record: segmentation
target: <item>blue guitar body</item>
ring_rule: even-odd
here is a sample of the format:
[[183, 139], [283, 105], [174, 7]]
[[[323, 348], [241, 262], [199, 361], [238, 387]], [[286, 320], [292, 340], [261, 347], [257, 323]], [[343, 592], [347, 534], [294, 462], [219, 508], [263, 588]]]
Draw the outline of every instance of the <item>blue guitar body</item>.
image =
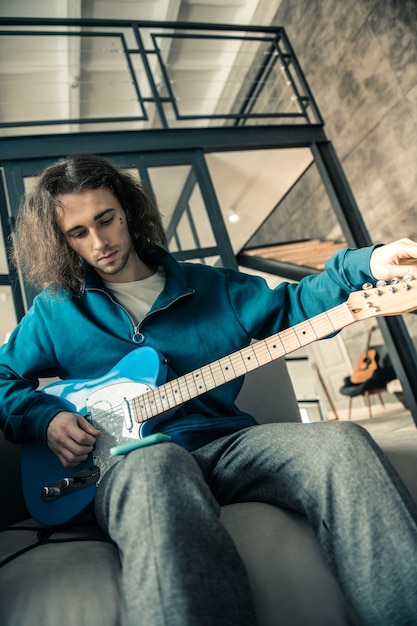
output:
[[54, 383], [44, 388], [42, 392], [62, 398], [63, 410], [84, 414], [103, 434], [97, 440], [94, 452], [81, 464], [74, 468], [65, 468], [45, 443], [31, 443], [22, 445], [22, 477], [25, 502], [30, 514], [41, 523], [51, 526], [63, 525], [88, 511], [95, 497], [97, 483], [112, 464], [119, 459], [110, 456], [110, 448], [146, 437], [152, 433], [156, 425], [167, 418], [169, 414], [137, 424], [130, 416], [128, 400], [138, 397], [164, 383], [166, 379], [166, 366], [163, 356], [151, 348], [143, 347], [132, 351], [106, 374], [96, 380], [73, 380]]

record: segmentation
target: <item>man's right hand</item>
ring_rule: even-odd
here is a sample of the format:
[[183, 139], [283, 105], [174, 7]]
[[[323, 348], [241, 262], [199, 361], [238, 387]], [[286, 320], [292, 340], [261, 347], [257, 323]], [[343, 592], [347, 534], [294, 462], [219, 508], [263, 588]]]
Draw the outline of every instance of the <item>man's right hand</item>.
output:
[[47, 430], [47, 445], [58, 457], [64, 467], [75, 467], [85, 460], [92, 451], [96, 440], [101, 434], [86, 418], [78, 414], [66, 411], [62, 411], [55, 416], [51, 421]]

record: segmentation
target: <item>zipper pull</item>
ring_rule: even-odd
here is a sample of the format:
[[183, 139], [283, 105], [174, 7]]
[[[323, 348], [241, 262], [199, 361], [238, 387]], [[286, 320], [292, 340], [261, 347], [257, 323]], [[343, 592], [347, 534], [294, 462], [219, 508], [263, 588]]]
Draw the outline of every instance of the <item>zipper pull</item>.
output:
[[132, 337], [133, 342], [137, 344], [140, 344], [144, 342], [145, 338], [143, 334], [139, 331], [139, 326], [136, 326], [134, 329], [134, 333]]

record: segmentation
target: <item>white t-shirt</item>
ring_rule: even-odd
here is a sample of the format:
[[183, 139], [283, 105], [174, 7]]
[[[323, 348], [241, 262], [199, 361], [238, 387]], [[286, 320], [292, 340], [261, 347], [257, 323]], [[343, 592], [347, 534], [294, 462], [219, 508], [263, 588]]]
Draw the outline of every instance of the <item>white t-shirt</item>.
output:
[[160, 266], [157, 271], [150, 277], [136, 281], [124, 283], [105, 282], [106, 287], [112, 292], [123, 307], [129, 312], [137, 326], [146, 315], [165, 286], [165, 270]]

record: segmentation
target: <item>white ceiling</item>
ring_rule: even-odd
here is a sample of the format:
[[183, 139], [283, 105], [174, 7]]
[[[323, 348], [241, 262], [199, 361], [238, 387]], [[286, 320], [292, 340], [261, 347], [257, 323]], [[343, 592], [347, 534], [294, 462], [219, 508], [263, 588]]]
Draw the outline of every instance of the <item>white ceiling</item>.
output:
[[[123, 33], [128, 47], [137, 47], [132, 29], [119, 28], [112, 34], [111, 28], [106, 28], [107, 36], [86, 37], [62, 36], [32, 37], [29, 33], [23, 37], [1, 37], [0, 77], [3, 87], [0, 110], [0, 118], [19, 121], [30, 118], [34, 120], [51, 119], [85, 118], [114, 115], [131, 116], [140, 113], [132, 78], [127, 65], [119, 33]], [[281, 0], [116, 0], [0, 0], [0, 17], [153, 20], [159, 21], [217, 23], [240, 25], [270, 25]], [[221, 105], [221, 98], [235, 80], [239, 70], [239, 53], [244, 56], [245, 50], [240, 41], [170, 39], [159, 37], [158, 43], [169, 66], [169, 76], [181, 114], [198, 113], [202, 110], [213, 112]], [[149, 86], [137, 55], [129, 55], [135, 68], [142, 95], [149, 96]], [[75, 132], [79, 129], [74, 124], [70, 126], [26, 128], [24, 133], [59, 132]], [[142, 35], [145, 47], [152, 47], [151, 35], [144, 29]], [[142, 128], [144, 124], [134, 122], [129, 124], [118, 125], [117, 129]], [[71, 27], [48, 27], [42, 29], [71, 33]], [[156, 55], [147, 57], [154, 66], [158, 65]], [[3, 130], [1, 135], [16, 134], [16, 130]], [[86, 27], [87, 32], [99, 32], [94, 27]], [[108, 125], [102, 127], [95, 125], [94, 130], [109, 129]], [[81, 130], [91, 130], [84, 123]]]

